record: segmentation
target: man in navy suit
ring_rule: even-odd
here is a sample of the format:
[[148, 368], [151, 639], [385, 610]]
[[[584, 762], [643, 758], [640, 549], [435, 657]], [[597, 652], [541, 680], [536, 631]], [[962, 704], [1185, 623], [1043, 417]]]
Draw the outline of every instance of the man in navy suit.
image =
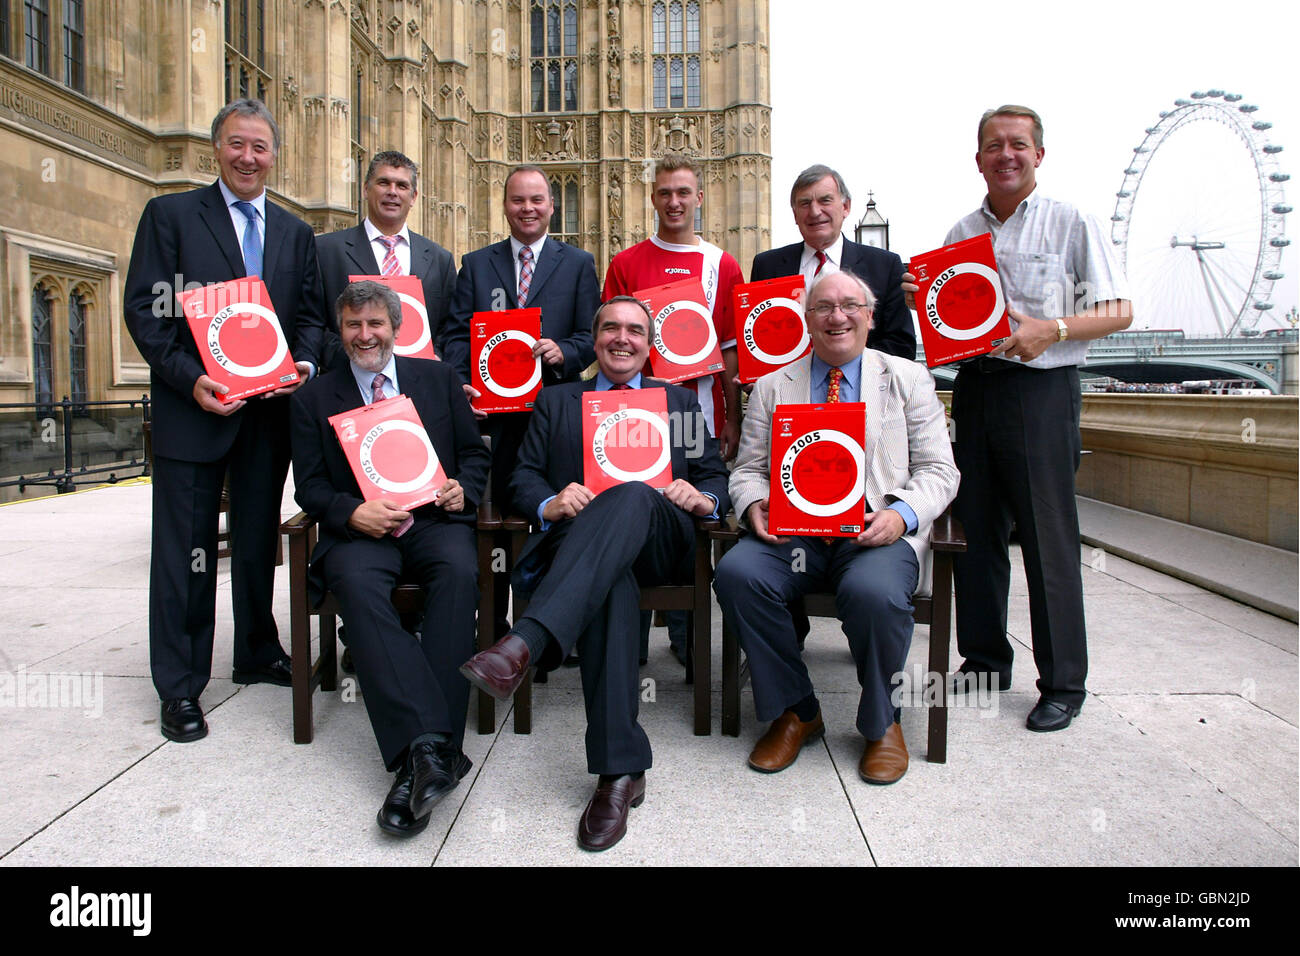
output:
[[[443, 357], [468, 384], [470, 380], [470, 321], [474, 312], [532, 307], [541, 308], [541, 337], [533, 351], [542, 361], [542, 387], [578, 380], [581, 372], [595, 360], [590, 325], [600, 300], [592, 254], [547, 236], [554, 205], [549, 182], [540, 167], [525, 165], [514, 168], [507, 176], [504, 191], [504, 207], [511, 237], [464, 255], [457, 283], [454, 303], [441, 344]], [[522, 412], [486, 415], [485, 432], [491, 437], [493, 457], [492, 498], [501, 505], [509, 501], [509, 481], [532, 413]], [[497, 578], [495, 618], [498, 637], [508, 629], [509, 574], [502, 573]]]
[[909, 359], [916, 358], [916, 342], [913, 321], [900, 286], [903, 270], [902, 262], [897, 254], [848, 240], [841, 233], [842, 226], [851, 209], [851, 197], [840, 173], [819, 163], [798, 174], [791, 191], [791, 208], [804, 241], [758, 254], [753, 261], [750, 279], [754, 281], [803, 274], [810, 289], [815, 277], [843, 270], [852, 272], [866, 281], [877, 301], [873, 326], [866, 347]]
[[[373, 156], [365, 177], [366, 216], [361, 225], [316, 237], [326, 308], [331, 308], [352, 275], [411, 275], [421, 278], [431, 338], [436, 343], [451, 309], [456, 283], [453, 255], [435, 242], [407, 228], [406, 219], [418, 195], [418, 165], [399, 151], [382, 151]], [[339, 348], [334, 315], [327, 318], [332, 331], [327, 337], [326, 367], [348, 361]]]
[[[477, 596], [477, 571], [473, 516], [487, 479], [488, 455], [456, 376], [442, 362], [393, 356], [393, 343], [403, 317], [397, 293], [378, 282], [362, 281], [346, 286], [337, 303], [341, 342], [349, 364], [334, 368], [302, 390], [292, 403], [292, 431], [296, 500], [320, 525], [320, 538], [311, 559], [313, 584], [323, 583], [338, 599], [362, 694], [384, 762], [396, 777], [377, 817], [381, 828], [396, 835], [414, 835], [426, 826], [433, 805], [457, 785], [472, 764], [462, 751], [469, 687], [456, 670], [472, 650]], [[435, 501], [407, 512], [384, 498], [365, 501], [329, 417], [400, 395], [410, 397], [447, 478]], [[426, 589], [425, 619], [438, 622], [417, 638], [403, 627], [390, 597], [395, 585], [412, 578]]]
[[[579, 821], [579, 845], [588, 850], [605, 850], [624, 836], [629, 808], [642, 802], [651, 754], [648, 738], [638, 724], [639, 585], [665, 583], [689, 575], [694, 537], [693, 516], [716, 516], [728, 510], [727, 474], [693, 391], [641, 377], [649, 351], [651, 318], [643, 303], [631, 296], [616, 296], [601, 306], [592, 326], [599, 371], [594, 379], [542, 390], [512, 480], [515, 505], [538, 520], [543, 532], [531, 536], [516, 573], [522, 577], [545, 572], [525, 613], [502, 640], [469, 660], [461, 671], [477, 686], [503, 701], [515, 692], [530, 666], [552, 669], [578, 645], [588, 721], [586, 749], [589, 772], [599, 775], [596, 791]], [[661, 493], [641, 481], [629, 481], [596, 494], [584, 484], [583, 395], [591, 391], [665, 387], [669, 416], [675, 427], [671, 443], [672, 483]]]
[[290, 664], [280, 645], [272, 608], [274, 569], [283, 484], [289, 466], [287, 397], [301, 382], [249, 400], [222, 403], [217, 396], [228, 391], [206, 375], [198, 347], [174, 296], [185, 289], [260, 275], [303, 381], [315, 371], [324, 334], [315, 243], [307, 224], [267, 201], [265, 184], [279, 149], [279, 133], [271, 114], [259, 100], [238, 99], [221, 109], [210, 130], [221, 178], [211, 186], [152, 199], [141, 214], [124, 288], [124, 316], [129, 331], [151, 370], [153, 470], [153, 527], [149, 607], [151, 671], [162, 702], [161, 733], [172, 741], [187, 742], [205, 737], [207, 728], [198, 699], [210, 677], [215, 616], [218, 515], [223, 483], [229, 479], [235, 682], [290, 685]]

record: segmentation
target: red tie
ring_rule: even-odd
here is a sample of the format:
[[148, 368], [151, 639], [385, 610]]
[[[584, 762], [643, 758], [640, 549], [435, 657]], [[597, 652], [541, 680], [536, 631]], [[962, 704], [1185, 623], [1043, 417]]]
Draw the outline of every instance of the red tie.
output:
[[382, 235], [376, 238], [385, 246], [387, 251], [381, 266], [381, 275], [386, 276], [400, 275], [401, 269], [399, 261], [395, 254], [395, 248], [400, 238], [399, 236], [390, 237]]
[[843, 376], [842, 370], [837, 367], [830, 368], [826, 403], [836, 403], [840, 402], [840, 381]]
[[820, 250], [816, 250], [815, 255], [818, 264], [813, 276], [815, 277], [819, 275], [828, 259], [825, 253]]
[[372, 404], [385, 400], [385, 396], [383, 392], [383, 387], [387, 380], [381, 372], [375, 376], [372, 382]]
[[533, 252], [530, 246], [523, 246], [518, 253], [521, 261], [518, 289], [517, 303], [520, 308], [524, 307], [528, 297], [533, 270]]
[[611, 385], [611, 390], [629, 390], [633, 387], [626, 383], [619, 383]]

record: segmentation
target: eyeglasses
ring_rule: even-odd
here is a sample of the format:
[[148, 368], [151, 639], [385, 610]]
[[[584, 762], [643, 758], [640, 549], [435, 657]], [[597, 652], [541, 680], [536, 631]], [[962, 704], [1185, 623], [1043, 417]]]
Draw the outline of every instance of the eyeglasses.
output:
[[820, 302], [809, 309], [821, 319], [829, 318], [837, 307], [845, 316], [853, 316], [867, 307], [864, 303], [850, 301], [841, 303]]

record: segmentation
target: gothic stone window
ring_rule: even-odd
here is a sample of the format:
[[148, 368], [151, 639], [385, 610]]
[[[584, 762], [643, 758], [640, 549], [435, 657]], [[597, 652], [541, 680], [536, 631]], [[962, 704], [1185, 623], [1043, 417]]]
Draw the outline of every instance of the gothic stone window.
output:
[[671, 3], [655, 2], [652, 8], [652, 79], [654, 107], [660, 109], [697, 108], [701, 107], [700, 69], [700, 4], [695, 0], [685, 3], [675, 0]]
[[554, 207], [549, 230], [551, 236], [574, 245], [581, 246], [580, 225], [580, 210], [579, 187], [575, 173], [554, 175], [550, 179], [550, 184]]
[[226, 98], [228, 102], [240, 97], [250, 97], [265, 101], [270, 83], [269, 74], [265, 71], [267, 14], [265, 0], [226, 0], [224, 7], [225, 15], [225, 42]]
[[578, 107], [578, 0], [532, 0], [530, 10], [530, 104], [532, 112], [553, 112], [576, 111]]
[[48, 413], [53, 400], [53, 374], [51, 297], [42, 283], [33, 287], [32, 300], [32, 328], [34, 401], [38, 407], [38, 414]]
[[[74, 402], [83, 403], [88, 400], [87, 357], [86, 300], [80, 289], [70, 294], [68, 315], [69, 381], [70, 399]], [[84, 405], [80, 411], [84, 414]]]

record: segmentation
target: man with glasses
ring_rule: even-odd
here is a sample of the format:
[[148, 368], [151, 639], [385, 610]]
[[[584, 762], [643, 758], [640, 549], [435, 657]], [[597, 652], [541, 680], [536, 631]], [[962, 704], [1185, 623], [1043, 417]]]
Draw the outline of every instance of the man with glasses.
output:
[[[862, 690], [855, 725], [867, 741], [858, 772], [870, 784], [890, 784], [907, 772], [908, 755], [891, 694], [892, 678], [904, 667], [912, 633], [912, 603], [931, 525], [954, 497], [958, 483], [943, 412], [928, 371], [916, 363], [867, 348], [875, 298], [863, 279], [843, 270], [815, 280], [808, 295], [806, 313], [813, 353], [759, 379], [751, 395], [729, 491], [737, 515], [750, 532], [718, 564], [714, 585], [721, 608], [736, 631], [749, 659], [757, 719], [773, 722], [751, 752], [749, 765], [760, 772], [775, 773], [793, 764], [802, 746], [825, 732], [820, 707], [804, 663], [788, 604], [807, 592], [833, 590]], [[779, 405], [856, 401], [865, 405], [867, 459], [863, 484], [866, 500], [865, 530], [855, 538], [778, 537], [768, 533], [771, 419]]]

